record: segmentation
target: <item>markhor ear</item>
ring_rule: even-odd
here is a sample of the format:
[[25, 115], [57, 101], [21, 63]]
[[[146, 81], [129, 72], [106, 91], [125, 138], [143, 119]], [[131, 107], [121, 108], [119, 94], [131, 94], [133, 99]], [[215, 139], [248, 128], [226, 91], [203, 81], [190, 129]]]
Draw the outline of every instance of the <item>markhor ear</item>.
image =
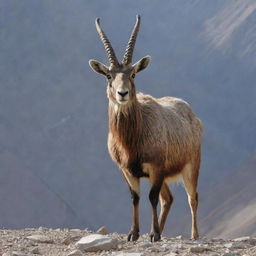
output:
[[105, 65], [98, 61], [94, 60], [90, 60], [89, 63], [90, 67], [96, 72], [98, 73], [106, 76], [107, 72], [108, 74], [108, 69]]
[[135, 71], [135, 73], [137, 73], [145, 69], [148, 65], [151, 60], [151, 57], [149, 56], [147, 56], [143, 58], [138, 61], [138, 62], [133, 65], [133, 67]]

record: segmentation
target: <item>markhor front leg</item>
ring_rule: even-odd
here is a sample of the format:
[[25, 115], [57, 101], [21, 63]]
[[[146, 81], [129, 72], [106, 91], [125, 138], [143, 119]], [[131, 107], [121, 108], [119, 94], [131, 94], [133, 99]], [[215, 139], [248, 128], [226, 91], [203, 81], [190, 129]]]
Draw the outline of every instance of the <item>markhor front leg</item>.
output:
[[133, 205], [133, 212], [132, 223], [131, 230], [128, 234], [127, 240], [130, 241], [134, 241], [138, 240], [139, 236], [139, 200], [140, 198], [138, 194], [131, 188], [130, 187], [132, 201]]
[[149, 199], [151, 203], [152, 207], [152, 222], [151, 227], [150, 238], [151, 242], [155, 242], [160, 240], [161, 238], [161, 232], [158, 220], [157, 211], [157, 207], [159, 199], [159, 194], [164, 180], [162, 175], [160, 174], [162, 173], [158, 173], [157, 170], [152, 169], [149, 173], [149, 178], [151, 185], [151, 187], [149, 195]]
[[140, 180], [132, 175], [129, 171], [125, 170], [122, 170], [131, 193], [132, 202], [133, 206], [133, 212], [131, 229], [129, 233], [128, 234], [127, 240], [130, 241], [134, 241], [138, 240], [139, 236], [139, 209], [140, 189]]

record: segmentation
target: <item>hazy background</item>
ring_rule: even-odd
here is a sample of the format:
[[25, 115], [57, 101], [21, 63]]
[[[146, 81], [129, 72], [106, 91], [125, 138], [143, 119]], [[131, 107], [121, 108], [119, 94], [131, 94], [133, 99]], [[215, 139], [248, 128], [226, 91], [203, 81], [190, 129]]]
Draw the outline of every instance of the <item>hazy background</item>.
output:
[[[49, 227], [72, 227], [96, 229], [105, 224], [109, 230], [126, 233], [130, 230], [131, 208], [130, 195], [121, 174], [108, 155], [106, 143], [107, 139], [107, 113], [106, 80], [89, 69], [88, 60], [93, 58], [108, 64], [104, 49], [97, 35], [94, 22], [96, 17], [100, 17], [102, 26], [110, 39], [117, 55], [122, 58], [136, 15], [141, 13], [142, 23], [134, 54], [134, 62], [148, 54], [153, 58], [150, 66], [136, 77], [137, 90], [159, 97], [169, 95], [183, 98], [191, 104], [194, 111], [204, 122], [203, 155], [199, 187], [200, 200], [199, 213], [199, 226], [202, 235], [228, 237], [256, 234], [256, 135], [256, 72], [256, 2], [252, 0], [173, 0], [107, 1], [71, 0], [54, 1], [46, 0], [0, 1], [0, 212], [0, 228]], [[173, 185], [174, 202], [164, 234], [171, 236], [181, 234], [188, 237], [190, 231], [190, 212], [183, 186]], [[148, 184], [143, 180], [141, 207], [141, 233], [149, 232], [151, 209], [148, 200]]]

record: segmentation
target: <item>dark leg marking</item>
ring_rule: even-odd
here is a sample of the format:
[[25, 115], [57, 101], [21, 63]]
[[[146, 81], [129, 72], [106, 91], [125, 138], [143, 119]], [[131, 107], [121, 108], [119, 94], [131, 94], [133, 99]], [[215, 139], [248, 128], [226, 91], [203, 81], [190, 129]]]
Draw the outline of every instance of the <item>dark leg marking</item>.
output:
[[132, 203], [133, 201], [133, 205], [137, 205], [139, 202], [140, 198], [137, 193], [130, 188]]

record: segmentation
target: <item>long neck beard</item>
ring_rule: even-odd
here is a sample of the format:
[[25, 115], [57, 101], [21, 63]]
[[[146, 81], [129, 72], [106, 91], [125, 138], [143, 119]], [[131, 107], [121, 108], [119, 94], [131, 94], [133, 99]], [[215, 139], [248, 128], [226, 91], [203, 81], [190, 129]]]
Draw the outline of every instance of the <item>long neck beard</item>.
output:
[[141, 138], [142, 126], [142, 118], [140, 106], [136, 99], [126, 105], [121, 105], [117, 106], [112, 102], [109, 103], [109, 128], [115, 140], [117, 140], [129, 155], [130, 155], [132, 151], [134, 155], [138, 151], [141, 144], [142, 136]]

